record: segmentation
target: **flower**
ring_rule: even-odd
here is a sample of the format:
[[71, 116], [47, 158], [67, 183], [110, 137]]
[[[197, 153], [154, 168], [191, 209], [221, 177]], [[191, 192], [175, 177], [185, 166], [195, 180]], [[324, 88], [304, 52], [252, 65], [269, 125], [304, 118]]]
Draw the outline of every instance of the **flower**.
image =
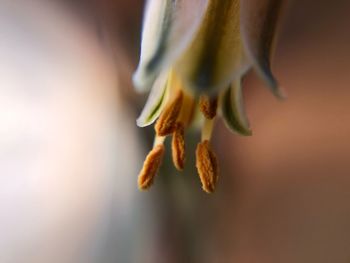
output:
[[214, 192], [218, 177], [218, 168], [217, 159], [210, 146], [210, 141], [217, 113], [221, 114], [228, 128], [241, 135], [248, 136], [252, 134], [244, 110], [242, 98], [242, 80], [249, 69], [254, 68], [266, 82], [276, 97], [284, 97], [271, 71], [269, 59], [275, 42], [275, 34], [283, 5], [285, 1], [279, 0], [149, 0], [146, 6], [143, 29], [140, 62], [133, 78], [136, 89], [140, 91], [151, 91], [147, 102], [137, 122], [140, 127], [148, 126], [156, 121], [155, 127], [156, 135], [153, 149], [147, 157], [139, 177], [139, 189], [146, 189], [151, 186], [159, 168], [165, 151], [163, 144], [166, 136], [172, 135], [172, 156], [175, 167], [179, 170], [184, 169], [185, 157], [185, 149], [184, 132], [192, 123], [197, 112], [202, 114], [202, 137], [196, 151], [196, 166], [204, 191], [209, 193]]

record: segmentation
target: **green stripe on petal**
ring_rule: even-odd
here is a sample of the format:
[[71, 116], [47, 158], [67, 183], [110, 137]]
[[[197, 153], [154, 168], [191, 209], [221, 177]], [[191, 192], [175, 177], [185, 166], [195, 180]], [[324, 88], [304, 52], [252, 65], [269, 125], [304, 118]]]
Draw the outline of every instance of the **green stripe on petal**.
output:
[[201, 21], [206, 9], [209, 0], [148, 0], [146, 7], [144, 19], [142, 36], [141, 53], [139, 65], [133, 77], [134, 84], [139, 91], [145, 91], [149, 90], [161, 70], [166, 70], [185, 49], [189, 44]]
[[270, 58], [274, 48], [276, 31], [277, 31], [278, 25], [285, 0], [244, 0], [241, 4], [241, 24], [242, 38], [247, 56], [251, 59], [254, 64], [255, 68], [267, 83], [274, 94], [278, 97], [283, 98], [284, 95], [278, 86], [278, 84], [271, 70]]
[[240, 0], [210, 0], [210, 2], [200, 28], [191, 44], [184, 54], [177, 63], [175, 69], [184, 81], [186, 87], [193, 90], [198, 93], [204, 92], [213, 94], [217, 93], [220, 88], [225, 88], [236, 78], [243, 74], [247, 69], [247, 61], [242, 57], [243, 49], [240, 34]]
[[248, 136], [252, 135], [252, 132], [249, 126], [249, 123], [245, 113], [242, 92], [242, 84], [240, 79], [238, 79], [225, 91], [222, 97], [221, 106], [221, 112], [225, 123], [228, 128], [232, 131], [237, 133], [241, 135]]
[[168, 73], [162, 73], [155, 82], [147, 101], [145, 106], [136, 122], [139, 127], [143, 127], [147, 126], [151, 124], [158, 118], [166, 103], [168, 98], [168, 89], [167, 85], [168, 81]]

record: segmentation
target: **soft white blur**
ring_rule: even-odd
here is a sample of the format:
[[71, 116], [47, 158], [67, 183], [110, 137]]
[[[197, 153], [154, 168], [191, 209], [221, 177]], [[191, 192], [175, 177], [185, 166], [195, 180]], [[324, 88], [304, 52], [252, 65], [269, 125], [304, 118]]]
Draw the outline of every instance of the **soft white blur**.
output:
[[[132, 117], [125, 111], [117, 92], [117, 79], [115, 67], [95, 36], [93, 30], [75, 20], [70, 14], [49, 2], [0, 0], [0, 219], [0, 263], [58, 262], [62, 263], [99, 262], [109, 230], [111, 207], [115, 209], [113, 227], [122, 230], [130, 217], [130, 208], [135, 190], [135, 177], [138, 167], [138, 149]], [[118, 253], [128, 253], [124, 250], [116, 248]]]

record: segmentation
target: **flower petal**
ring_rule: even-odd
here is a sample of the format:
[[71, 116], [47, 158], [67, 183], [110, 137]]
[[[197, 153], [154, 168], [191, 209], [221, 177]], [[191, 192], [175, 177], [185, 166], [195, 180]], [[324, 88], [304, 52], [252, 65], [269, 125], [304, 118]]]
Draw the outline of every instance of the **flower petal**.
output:
[[170, 66], [173, 62], [183, 51], [189, 44], [201, 21], [205, 12], [209, 0], [148, 0], [146, 7], [142, 36], [141, 53], [140, 62], [138, 68], [133, 77], [134, 83], [138, 90], [149, 90], [160, 71]]
[[191, 44], [184, 54], [179, 60], [175, 69], [182, 78], [187, 87], [197, 92], [214, 93], [219, 89], [227, 87], [231, 83], [233, 79], [243, 74], [247, 69], [247, 60], [243, 58], [243, 49], [240, 34], [240, 0], [234, 0], [227, 1], [219, 0], [211, 0], [199, 30]]
[[232, 131], [237, 133], [241, 135], [248, 136], [253, 135], [251, 130], [245, 113], [242, 94], [242, 85], [241, 80], [236, 80], [224, 93], [222, 97], [221, 106], [221, 110], [226, 126]]
[[281, 91], [278, 87], [278, 84], [273, 75], [271, 70], [270, 57], [274, 47], [275, 39], [275, 33], [276, 33], [280, 16], [285, 0], [244, 0], [241, 4], [241, 23], [242, 39], [247, 56], [251, 59], [254, 64], [255, 68], [268, 84], [277, 97], [284, 97]]
[[147, 126], [151, 124], [158, 118], [166, 103], [168, 98], [168, 90], [167, 86], [168, 80], [168, 72], [160, 74], [160, 75], [155, 82], [147, 101], [139, 117], [136, 122], [139, 127], [143, 127]]

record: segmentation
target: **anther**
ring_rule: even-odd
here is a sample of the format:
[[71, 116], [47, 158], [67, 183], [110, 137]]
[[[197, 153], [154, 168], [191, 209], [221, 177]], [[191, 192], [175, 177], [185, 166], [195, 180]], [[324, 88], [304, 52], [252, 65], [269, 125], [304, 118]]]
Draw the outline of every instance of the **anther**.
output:
[[185, 150], [184, 131], [184, 125], [179, 122], [176, 124], [176, 128], [173, 134], [172, 141], [172, 156], [173, 162], [176, 168], [180, 171], [184, 170], [185, 156]]
[[139, 175], [138, 180], [138, 186], [140, 190], [145, 190], [149, 188], [153, 183], [156, 175], [162, 162], [163, 157], [164, 155], [165, 149], [164, 145], [161, 144], [154, 147], [147, 156], [144, 162], [143, 167]]
[[215, 188], [218, 178], [218, 167], [217, 160], [215, 155], [210, 148], [209, 141], [205, 140], [197, 145], [196, 154], [196, 165], [197, 169], [202, 185], [203, 190], [208, 193], [214, 192]]
[[155, 126], [155, 130], [158, 136], [164, 136], [172, 134], [175, 131], [177, 119], [180, 113], [182, 104], [183, 102], [183, 91], [179, 90], [175, 98], [164, 110], [160, 116]]
[[203, 95], [200, 97], [199, 104], [199, 108], [203, 115], [208, 119], [213, 119], [216, 115], [217, 111], [218, 101], [217, 97], [211, 98], [205, 95]]

